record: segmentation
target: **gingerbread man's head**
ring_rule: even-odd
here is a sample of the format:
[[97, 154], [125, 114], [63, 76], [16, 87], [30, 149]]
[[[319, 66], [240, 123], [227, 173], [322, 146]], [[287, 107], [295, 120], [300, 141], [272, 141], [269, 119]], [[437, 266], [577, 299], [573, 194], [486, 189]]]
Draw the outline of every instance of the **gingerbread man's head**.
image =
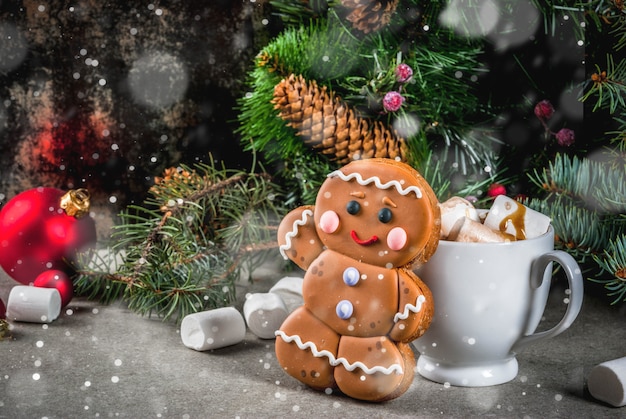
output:
[[418, 172], [406, 164], [388, 159], [368, 159], [355, 161], [330, 174], [319, 190], [315, 206], [315, 223], [318, 235], [326, 247], [351, 258], [366, 263], [387, 268], [402, 267], [415, 262], [425, 262], [435, 251], [438, 243], [440, 226], [440, 215], [436, 197], [429, 185]]

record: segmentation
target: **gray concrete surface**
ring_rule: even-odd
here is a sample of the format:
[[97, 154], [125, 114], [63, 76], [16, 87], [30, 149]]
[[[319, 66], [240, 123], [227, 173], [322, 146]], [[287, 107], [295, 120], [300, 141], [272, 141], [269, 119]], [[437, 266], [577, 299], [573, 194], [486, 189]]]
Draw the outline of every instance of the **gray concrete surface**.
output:
[[[550, 341], [526, 348], [518, 357], [520, 365], [519, 375], [514, 381], [498, 386], [479, 388], [453, 387], [431, 382], [417, 375], [410, 389], [400, 398], [381, 404], [364, 403], [336, 394], [325, 394], [306, 388], [282, 372], [274, 356], [274, 340], [261, 340], [249, 332], [240, 344], [209, 352], [196, 352], [183, 345], [176, 325], [142, 317], [130, 312], [120, 301], [108, 306], [76, 297], [57, 320], [48, 325], [13, 322], [11, 340], [0, 341], [0, 418], [159, 418], [338, 417], [468, 417], [481, 416], [531, 418], [548, 417], [583, 418], [626, 417], [626, 408], [614, 408], [593, 399], [586, 388], [586, 379], [591, 368], [601, 362], [626, 355], [626, 306], [612, 307], [601, 298], [587, 295], [580, 316], [569, 330]], [[246, 292], [263, 292], [284, 275], [271, 267], [255, 273], [253, 283], [242, 282], [239, 287], [239, 310]], [[554, 286], [543, 324], [552, 324], [557, 321], [563, 307], [564, 291], [557, 282]], [[0, 298], [5, 299], [14, 283], [2, 273], [0, 277]]]

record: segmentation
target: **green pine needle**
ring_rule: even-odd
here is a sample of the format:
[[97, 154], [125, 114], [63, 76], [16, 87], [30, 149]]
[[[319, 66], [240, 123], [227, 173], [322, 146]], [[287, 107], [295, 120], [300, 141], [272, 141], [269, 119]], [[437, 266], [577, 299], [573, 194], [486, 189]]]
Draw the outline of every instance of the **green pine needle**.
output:
[[[573, 255], [581, 264], [589, 265], [594, 262], [596, 267], [588, 266], [586, 272], [599, 268], [610, 276], [607, 278], [589, 278], [596, 282], [604, 283], [611, 296], [615, 297], [615, 302], [623, 300], [626, 295], [626, 282], [624, 278], [626, 271], [626, 185], [626, 165], [618, 158], [609, 159], [598, 161], [559, 154], [540, 174], [537, 170], [529, 177], [539, 188], [547, 192], [545, 199], [534, 199], [529, 202], [529, 206], [551, 217], [556, 236], [557, 246]], [[605, 157], [619, 157], [619, 153], [606, 153]]]
[[618, 109], [626, 107], [626, 59], [622, 59], [616, 65], [612, 54], [607, 54], [606, 65], [603, 70], [597, 63], [595, 66], [597, 71], [591, 76], [591, 80], [587, 84], [586, 91], [580, 100], [585, 101], [589, 100], [593, 97], [597, 98], [592, 110], [593, 111], [600, 109], [607, 109], [613, 115]]
[[591, 279], [595, 282], [603, 284], [608, 291], [608, 296], [614, 297], [613, 304], [620, 302], [626, 302], [626, 235], [623, 235], [613, 240], [611, 240], [607, 248], [602, 255], [594, 256], [594, 259], [603, 271], [608, 274], [609, 278], [597, 278]]
[[[279, 165], [282, 182], [290, 192], [290, 203], [310, 202], [312, 185], [318, 185], [328, 172], [335, 169], [337, 165], [303, 143], [297, 133], [280, 118], [272, 103], [274, 87], [283, 78], [296, 74], [324, 86], [356, 111], [359, 118], [382, 121], [386, 126], [396, 128], [407, 141], [409, 152], [408, 163], [416, 167], [422, 166], [434, 148], [439, 149], [437, 156], [441, 168], [467, 178], [477, 173], [495, 175], [497, 170], [495, 152], [500, 146], [494, 135], [476, 126], [477, 121], [488, 121], [492, 116], [479, 103], [473, 91], [475, 75], [485, 71], [478, 59], [482, 51], [482, 41], [456, 36], [452, 28], [445, 28], [434, 20], [445, 4], [441, 2], [430, 2], [424, 17], [432, 30], [422, 33], [412, 30], [416, 24], [403, 13], [395, 13], [388, 28], [366, 36], [356, 34], [334, 9], [335, 1], [326, 4], [285, 0], [275, 2], [280, 14], [293, 16], [286, 29], [261, 50], [248, 79], [249, 91], [238, 102], [240, 126], [238, 130], [245, 147], [259, 151], [267, 161]], [[401, 112], [385, 113], [382, 108], [382, 96], [391, 90], [400, 90], [405, 99]], [[400, 87], [397, 82], [394, 70], [399, 63], [407, 63], [414, 71], [413, 80]], [[421, 2], [409, 1], [407, 5], [422, 8]], [[301, 11], [306, 19], [297, 18], [297, 11]], [[454, 183], [453, 188], [460, 189], [466, 186]]]

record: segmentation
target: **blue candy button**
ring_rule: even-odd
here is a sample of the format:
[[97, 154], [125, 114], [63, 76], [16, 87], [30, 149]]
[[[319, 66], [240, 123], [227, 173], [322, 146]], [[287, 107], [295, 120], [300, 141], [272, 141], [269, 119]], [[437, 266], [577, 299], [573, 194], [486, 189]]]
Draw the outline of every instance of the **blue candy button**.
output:
[[358, 282], [360, 278], [360, 273], [357, 269], [353, 267], [348, 267], [350, 268], [345, 269], [343, 273], [343, 280], [346, 285], [351, 286], [355, 286]]
[[344, 320], [348, 319], [352, 316], [353, 312], [353, 306], [351, 302], [347, 300], [342, 300], [337, 304], [336, 309], [336, 313], [338, 317]]

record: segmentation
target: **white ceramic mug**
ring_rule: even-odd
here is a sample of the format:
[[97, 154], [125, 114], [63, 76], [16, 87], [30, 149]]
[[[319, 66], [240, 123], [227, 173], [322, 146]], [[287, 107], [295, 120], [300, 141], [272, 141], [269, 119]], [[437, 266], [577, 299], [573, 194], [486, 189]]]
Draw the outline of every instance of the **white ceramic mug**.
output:
[[[578, 264], [570, 255], [562, 251], [554, 251], [554, 233], [551, 226], [547, 233], [537, 238], [506, 243], [471, 243], [440, 241], [438, 249], [428, 262], [418, 269], [417, 273], [434, 294], [435, 314], [427, 333], [412, 343], [421, 354], [416, 368], [422, 376], [436, 382], [472, 387], [501, 384], [514, 379], [519, 371], [515, 354], [527, 344], [556, 336], [568, 328], [576, 318], [582, 305], [584, 291], [582, 277]], [[545, 308], [551, 283], [553, 261], [562, 266], [569, 282], [570, 300], [562, 320], [551, 329], [535, 333]]]

